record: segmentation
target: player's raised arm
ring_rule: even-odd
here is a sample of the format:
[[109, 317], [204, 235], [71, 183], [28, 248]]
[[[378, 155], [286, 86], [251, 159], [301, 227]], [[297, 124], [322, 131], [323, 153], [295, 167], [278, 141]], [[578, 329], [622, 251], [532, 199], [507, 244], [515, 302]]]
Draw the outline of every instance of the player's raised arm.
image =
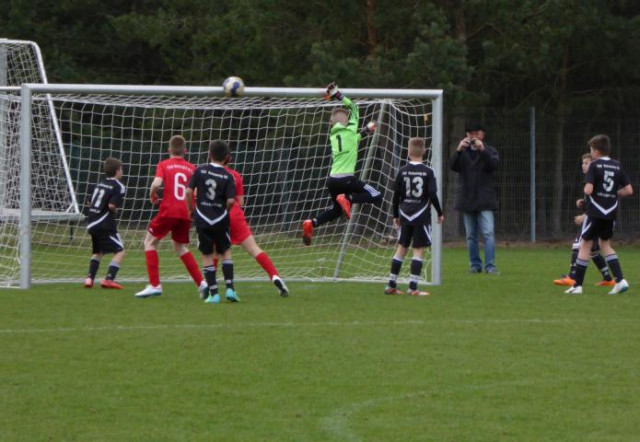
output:
[[357, 105], [352, 101], [341, 93], [336, 83], [332, 81], [327, 87], [327, 94], [325, 95], [325, 99], [341, 101], [349, 110], [349, 118], [346, 127], [352, 131], [357, 132], [359, 117], [359, 109]]

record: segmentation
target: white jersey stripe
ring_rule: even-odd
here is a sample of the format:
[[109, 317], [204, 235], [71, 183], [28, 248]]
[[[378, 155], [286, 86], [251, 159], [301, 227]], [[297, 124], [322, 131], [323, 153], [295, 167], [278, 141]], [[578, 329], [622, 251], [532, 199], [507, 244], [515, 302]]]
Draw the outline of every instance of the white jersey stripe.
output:
[[109, 214], [108, 210], [102, 217], [95, 221], [87, 225], [87, 230], [88, 230], [104, 221], [105, 219]]
[[201, 213], [197, 207], [196, 206], [196, 211], [200, 216], [203, 220], [212, 226], [219, 222], [220, 221], [227, 215], [227, 211], [225, 210], [222, 215], [221, 215], [217, 218], [213, 220], [211, 220]]

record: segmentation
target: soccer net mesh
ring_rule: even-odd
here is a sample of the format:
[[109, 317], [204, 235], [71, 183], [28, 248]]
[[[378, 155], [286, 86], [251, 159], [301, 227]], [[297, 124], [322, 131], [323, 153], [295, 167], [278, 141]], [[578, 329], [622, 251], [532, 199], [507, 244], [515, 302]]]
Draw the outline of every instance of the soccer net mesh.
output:
[[[19, 275], [19, 253], [20, 147], [19, 143], [20, 99], [18, 86], [24, 83], [47, 83], [46, 77], [39, 48], [34, 42], [0, 39], [0, 251], [0, 286], [15, 284]], [[34, 146], [32, 160], [36, 166], [31, 178], [32, 190], [32, 220], [43, 225], [50, 223], [77, 223], [83, 218], [77, 203], [62, 141], [61, 133], [53, 105], [47, 94], [31, 115], [33, 128]], [[46, 230], [39, 230], [46, 235]]]
[[[111, 94], [32, 94], [32, 181], [31, 274], [33, 282], [81, 281], [86, 273], [92, 246], [85, 221], [67, 214], [77, 199], [81, 210], [93, 187], [101, 178], [104, 158], [111, 156], [121, 159], [125, 166], [122, 182], [127, 188], [124, 206], [119, 213], [119, 230], [128, 253], [118, 275], [119, 281], [145, 281], [147, 277], [142, 242], [149, 222], [158, 209], [149, 202], [148, 190], [155, 173], [155, 164], [168, 157], [167, 142], [173, 134], [182, 134], [188, 141], [187, 160], [195, 164], [206, 163], [209, 141], [216, 139], [227, 140], [233, 151], [233, 167], [243, 175], [245, 187], [245, 214], [259, 245], [270, 255], [282, 277], [288, 280], [329, 280], [338, 279], [382, 281], [388, 277], [388, 265], [396, 247], [396, 236], [391, 217], [392, 182], [400, 166], [406, 163], [408, 138], [417, 136], [432, 140], [431, 99], [391, 99], [355, 98], [360, 109], [361, 125], [375, 120], [379, 127], [375, 135], [366, 138], [360, 146], [357, 175], [384, 193], [382, 205], [354, 205], [351, 221], [344, 218], [316, 229], [312, 247], [303, 246], [301, 239], [301, 222], [328, 208], [331, 203], [325, 185], [331, 162], [328, 122], [332, 108], [340, 104], [316, 98], [248, 97], [232, 99], [212, 96], [182, 96], [177, 92], [172, 95]], [[186, 272], [167, 237], [160, 247], [160, 273], [162, 281], [188, 280]], [[234, 247], [233, 256], [237, 280], [264, 280], [267, 276], [254, 260], [239, 247]], [[8, 97], [12, 111], [7, 123], [12, 134], [9, 149], [19, 150], [16, 126], [21, 106], [17, 97]], [[7, 218], [2, 224], [12, 225], [12, 229], [3, 228], [0, 243], [17, 247], [17, 221]], [[0, 284], [16, 284], [17, 262], [14, 258], [13, 265], [0, 269]], [[6, 207], [18, 208], [18, 182], [8, 182]], [[38, 115], [44, 115], [52, 107], [58, 129]], [[19, 155], [13, 152], [9, 168], [17, 174], [19, 170]], [[429, 283], [432, 259], [429, 254], [424, 277]], [[38, 211], [56, 212], [62, 216], [37, 216]], [[191, 246], [197, 257], [195, 230]], [[62, 140], [62, 155], [56, 139]]]

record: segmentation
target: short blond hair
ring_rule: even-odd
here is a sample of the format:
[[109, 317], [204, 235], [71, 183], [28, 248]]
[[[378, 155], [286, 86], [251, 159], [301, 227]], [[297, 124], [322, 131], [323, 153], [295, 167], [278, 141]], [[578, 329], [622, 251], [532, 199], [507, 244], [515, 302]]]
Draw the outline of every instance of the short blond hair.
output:
[[186, 148], [186, 142], [185, 138], [181, 135], [173, 135], [169, 142], [169, 150], [172, 155], [181, 156], [185, 154]]
[[414, 156], [423, 156], [425, 152], [426, 148], [426, 144], [424, 138], [414, 137], [409, 139], [408, 145], [409, 149], [409, 155]]
[[338, 122], [337, 116], [339, 115], [343, 115], [348, 119], [350, 114], [349, 110], [345, 108], [339, 107], [338, 108], [334, 108], [331, 113], [331, 123], [332, 125]]

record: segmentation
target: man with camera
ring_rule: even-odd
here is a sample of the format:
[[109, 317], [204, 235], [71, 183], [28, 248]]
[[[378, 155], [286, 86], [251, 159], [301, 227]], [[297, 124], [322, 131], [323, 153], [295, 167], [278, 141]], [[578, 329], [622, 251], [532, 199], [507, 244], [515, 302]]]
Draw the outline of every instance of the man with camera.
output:
[[[471, 273], [481, 273], [498, 274], [495, 261], [494, 213], [498, 208], [498, 201], [493, 176], [499, 162], [499, 155], [497, 149], [484, 142], [485, 134], [483, 126], [478, 123], [471, 123], [466, 126], [466, 136], [460, 142], [450, 161], [450, 169], [459, 174], [458, 185], [455, 201], [455, 209], [461, 211], [463, 215]], [[478, 238], [479, 234], [483, 237], [485, 261], [483, 266], [479, 251]]]

